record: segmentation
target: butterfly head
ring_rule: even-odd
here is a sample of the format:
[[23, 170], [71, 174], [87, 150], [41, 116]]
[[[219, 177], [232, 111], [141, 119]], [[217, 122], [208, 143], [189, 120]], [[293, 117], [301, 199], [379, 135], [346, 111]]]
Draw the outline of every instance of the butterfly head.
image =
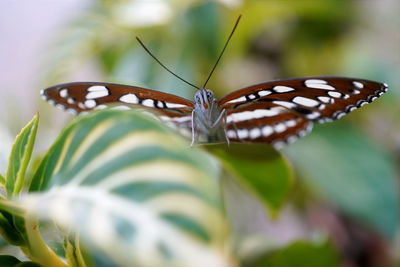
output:
[[203, 110], [208, 110], [210, 106], [215, 100], [214, 96], [212, 91], [207, 89], [202, 88], [196, 92], [194, 97], [195, 101], [195, 106]]

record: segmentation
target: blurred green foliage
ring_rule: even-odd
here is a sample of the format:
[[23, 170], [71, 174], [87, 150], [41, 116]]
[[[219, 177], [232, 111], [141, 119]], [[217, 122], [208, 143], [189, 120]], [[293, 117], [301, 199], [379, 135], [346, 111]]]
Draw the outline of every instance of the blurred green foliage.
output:
[[221, 160], [225, 168], [234, 176], [230, 179], [237, 179], [239, 184], [251, 191], [265, 203], [268, 208], [271, 215], [276, 215], [282, 207], [291, 191], [293, 183], [293, 175], [291, 169], [285, 159], [276, 151], [271, 146], [258, 144], [233, 144], [225, 145], [210, 145], [209, 150]]
[[337, 256], [332, 251], [332, 245], [327, 242], [320, 244], [314, 244], [302, 241], [298, 241], [276, 252], [273, 252], [269, 255], [264, 258], [261, 258], [256, 261], [249, 264], [245, 265], [245, 267], [322, 267], [320, 266], [328, 267], [332, 267], [339, 266], [339, 260]]
[[355, 217], [364, 224], [374, 227], [389, 238], [393, 237], [397, 230], [399, 214], [399, 198], [397, 185], [394, 179], [395, 165], [392, 158], [384, 151], [369, 140], [353, 127], [343, 122], [337, 122], [335, 127], [320, 127], [307, 142], [299, 142], [290, 148], [290, 152], [303, 177], [313, 192], [339, 208]]

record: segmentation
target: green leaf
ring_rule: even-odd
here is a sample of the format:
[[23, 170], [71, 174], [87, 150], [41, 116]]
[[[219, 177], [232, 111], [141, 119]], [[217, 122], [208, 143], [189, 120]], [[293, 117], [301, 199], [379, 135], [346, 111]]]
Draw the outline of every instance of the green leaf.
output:
[[374, 227], [382, 233], [389, 237], [394, 236], [399, 220], [399, 198], [397, 186], [395, 179], [395, 170], [393, 160], [383, 151], [356, 130], [343, 123], [336, 122], [335, 127], [321, 126], [306, 140], [299, 141], [288, 150], [307, 183], [316, 194], [334, 204], [360, 221]]
[[293, 243], [287, 247], [271, 253], [260, 258], [254, 262], [244, 265], [244, 267], [306, 267], [335, 267], [339, 266], [339, 261], [338, 256], [333, 250], [331, 245], [327, 242], [320, 244], [315, 244], [308, 242], [302, 241], [298, 241]]
[[78, 267], [81, 266], [83, 267], [88, 266], [98, 266], [100, 265], [95, 265], [91, 256], [84, 248], [82, 248], [81, 240], [80, 240], [78, 235], [70, 235], [69, 237], [65, 238], [64, 244], [65, 258], [69, 265]]
[[3, 175], [0, 174], [0, 186], [4, 186], [6, 184], [6, 180]]
[[14, 266], [17, 267], [39, 267], [43, 266], [39, 264], [31, 261], [25, 261], [27, 262], [22, 262]]
[[18, 263], [22, 262], [21, 261], [13, 256], [7, 255], [0, 255], [0, 266], [5, 267], [15, 267]]
[[38, 264], [31, 261], [29, 261], [21, 262], [20, 260], [13, 256], [7, 255], [0, 255], [0, 266], [3, 267], [38, 267], [42, 266]]
[[18, 195], [21, 191], [25, 182], [25, 173], [28, 166], [32, 151], [36, 135], [39, 120], [39, 116], [35, 115], [31, 121], [24, 127], [16, 138], [12, 147], [7, 171], [6, 176], [6, 189], [8, 197]]
[[53, 220], [59, 225], [77, 232], [94, 254], [93, 258], [97, 261], [119, 264], [129, 262], [136, 266], [156, 266], [171, 263], [182, 262], [187, 264], [195, 262], [200, 266], [217, 266], [226, 260], [227, 226], [223, 211], [218, 178], [219, 169], [216, 161], [200, 150], [192, 148], [175, 133], [158, 121], [133, 111], [104, 110], [79, 118], [64, 130], [42, 161], [32, 183], [32, 189], [43, 191], [21, 198], [29, 211], [37, 214], [40, 218]]
[[[18, 195], [26, 184], [25, 175], [31, 156], [39, 121], [39, 116], [35, 115], [31, 121], [23, 128], [15, 140], [11, 150], [5, 183], [7, 195], [10, 199], [10, 197]], [[11, 244], [16, 245], [20, 245], [24, 244], [24, 239], [23, 237], [25, 230], [23, 225], [24, 221], [21, 216], [22, 212], [20, 207], [14, 203], [5, 199], [0, 199], [0, 231], [3, 237]]]
[[293, 177], [292, 172], [287, 162], [278, 152], [267, 145], [255, 144], [234, 144], [224, 145], [213, 145], [207, 146], [213, 153], [216, 156], [221, 159], [226, 169], [238, 179], [240, 183], [256, 194], [269, 209], [273, 214], [277, 212], [287, 198], [293, 184]]
[[13, 217], [8, 213], [4, 211], [1, 211], [0, 216], [0, 233], [3, 238], [10, 244], [15, 245], [22, 245], [24, 241], [19, 232], [14, 226], [13, 221]]

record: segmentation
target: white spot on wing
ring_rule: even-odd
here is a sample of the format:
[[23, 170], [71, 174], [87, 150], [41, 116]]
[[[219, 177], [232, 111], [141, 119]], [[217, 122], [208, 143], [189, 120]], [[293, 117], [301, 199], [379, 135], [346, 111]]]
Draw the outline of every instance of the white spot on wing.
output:
[[290, 128], [291, 127], [297, 126], [295, 125], [297, 124], [295, 120], [289, 120], [285, 122], [286, 126]]
[[170, 103], [167, 102], [165, 103], [167, 108], [183, 108], [188, 106], [182, 104]]
[[280, 114], [282, 109], [278, 107], [274, 107], [276, 108], [264, 109], [258, 109], [251, 111], [245, 111], [241, 112], [233, 113], [227, 116], [227, 123], [234, 122], [247, 121], [247, 120], [263, 118], [264, 117], [271, 117]]
[[105, 86], [97, 85], [93, 85], [95, 86], [88, 87], [87, 91], [90, 92], [100, 91], [104, 91], [108, 92], [108, 90]]
[[268, 126], [264, 126], [262, 129], [262, 134], [265, 138], [266, 137], [270, 135], [274, 132], [272, 127], [267, 125]]
[[298, 132], [298, 136], [301, 137], [303, 137], [309, 133], [312, 129], [312, 123], [309, 123], [306, 127], [306, 128]]
[[67, 89], [63, 89], [59, 91], [59, 93], [60, 97], [65, 98], [68, 96], [68, 90]]
[[247, 129], [241, 129], [237, 131], [238, 137], [239, 139], [243, 139], [248, 137], [248, 133], [249, 133]]
[[287, 128], [285, 124], [283, 123], [278, 123], [273, 126], [273, 127], [276, 133], [280, 133], [285, 131], [286, 129], [287, 131]]
[[321, 114], [318, 112], [315, 111], [311, 113], [306, 115], [307, 118], [311, 120], [318, 118]]
[[130, 104], [138, 104], [139, 100], [137, 96], [134, 94], [129, 93], [124, 95], [119, 98], [119, 101]]
[[96, 105], [96, 101], [94, 100], [86, 100], [84, 103], [85, 108], [89, 108], [90, 109], [95, 107]]
[[360, 82], [356, 81], [353, 81], [353, 85], [358, 88], [361, 89], [365, 86]]
[[227, 103], [231, 103], [244, 102], [246, 101], [246, 97], [242, 96], [242, 97], [228, 101]]
[[292, 91], [296, 90], [294, 88], [286, 86], [275, 86], [274, 85], [273, 90], [278, 93], [283, 93]]
[[236, 135], [236, 131], [234, 130], [228, 130], [227, 133], [227, 137], [230, 138], [236, 138], [237, 136]]
[[296, 107], [297, 105], [291, 102], [283, 101], [273, 101], [274, 104], [277, 104], [285, 107], [290, 109]]
[[74, 115], [78, 114], [78, 112], [74, 109], [70, 108], [69, 107], [66, 111], [71, 114]]
[[335, 90], [335, 88], [329, 85], [328, 85], [327, 81], [318, 79], [310, 79], [305, 81], [305, 86], [309, 88], [323, 89], [326, 90]]
[[321, 102], [329, 104], [333, 104], [335, 102], [333, 102], [334, 100], [332, 98], [324, 96], [319, 96], [317, 97]]
[[357, 102], [357, 106], [360, 107], [364, 106], [365, 105], [369, 103], [365, 100], [361, 100]]
[[344, 112], [338, 112], [335, 116], [336, 119], [339, 119], [346, 115], [346, 113]]
[[272, 91], [266, 90], [261, 90], [263, 91], [259, 91], [258, 94], [260, 97], [266, 96], [272, 93], [270, 92]]
[[309, 87], [306, 85], [311, 84], [309, 85], [316, 84], [327, 84], [327, 81], [319, 79], [309, 79], [305, 81], [306, 86]]
[[82, 109], [86, 109], [85, 105], [83, 103], [79, 102], [78, 105], [78, 107]]
[[149, 107], [154, 107], [154, 100], [152, 99], [144, 99], [141, 104], [144, 106]]
[[328, 91], [328, 95], [335, 98], [341, 98], [342, 94], [338, 92], [334, 91], [330, 91], [329, 93]]
[[164, 106], [164, 102], [162, 101], [157, 101], [157, 107], [159, 108], [163, 108]]
[[319, 105], [319, 102], [315, 100], [309, 98], [298, 96], [296, 96], [292, 101], [298, 104], [303, 105], [309, 107], [315, 107]]
[[107, 108], [107, 106], [103, 104], [101, 105], [99, 105], [95, 108], [98, 109], [103, 109]]
[[261, 130], [258, 128], [253, 128], [252, 130], [251, 128], [249, 135], [251, 139], [255, 139], [260, 137], [261, 135]]
[[56, 104], [55, 107], [59, 109], [64, 111], [66, 108], [64, 105], [60, 104]]
[[278, 149], [278, 150], [283, 148], [285, 145], [285, 143], [281, 141], [277, 141], [273, 143], [272, 142], [272, 146], [276, 149]]
[[348, 112], [350, 112], [356, 109], [356, 107], [354, 106], [352, 106], [348, 108], [347, 111]]
[[[108, 89], [103, 86], [93, 86], [88, 89], [89, 92], [86, 96], [87, 99], [94, 99], [106, 96], [110, 95], [109, 94]], [[90, 90], [94, 87], [98, 87], [98, 89], [94, 90]], [[101, 88], [103, 89], [100, 89]]]

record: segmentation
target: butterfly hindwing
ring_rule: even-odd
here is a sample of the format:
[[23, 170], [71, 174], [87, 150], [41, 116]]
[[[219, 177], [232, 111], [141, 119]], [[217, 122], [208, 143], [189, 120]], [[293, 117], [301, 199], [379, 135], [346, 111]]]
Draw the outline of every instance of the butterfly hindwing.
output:
[[230, 141], [234, 142], [257, 143], [269, 143], [278, 146], [282, 143], [287, 143], [292, 142], [298, 138], [307, 134], [312, 129], [312, 122], [295, 112], [294, 112], [287, 108], [268, 102], [256, 102], [254, 103], [250, 103], [228, 111], [226, 119], [226, 133]]
[[234, 110], [241, 106], [249, 103], [266, 102], [275, 104], [290, 109], [311, 121], [322, 122], [338, 119], [347, 113], [367, 103], [371, 102], [382, 94], [387, 91], [387, 85], [367, 80], [359, 79], [336, 77], [308, 77], [273, 81], [259, 84], [237, 90], [225, 96], [218, 101], [222, 109]]

